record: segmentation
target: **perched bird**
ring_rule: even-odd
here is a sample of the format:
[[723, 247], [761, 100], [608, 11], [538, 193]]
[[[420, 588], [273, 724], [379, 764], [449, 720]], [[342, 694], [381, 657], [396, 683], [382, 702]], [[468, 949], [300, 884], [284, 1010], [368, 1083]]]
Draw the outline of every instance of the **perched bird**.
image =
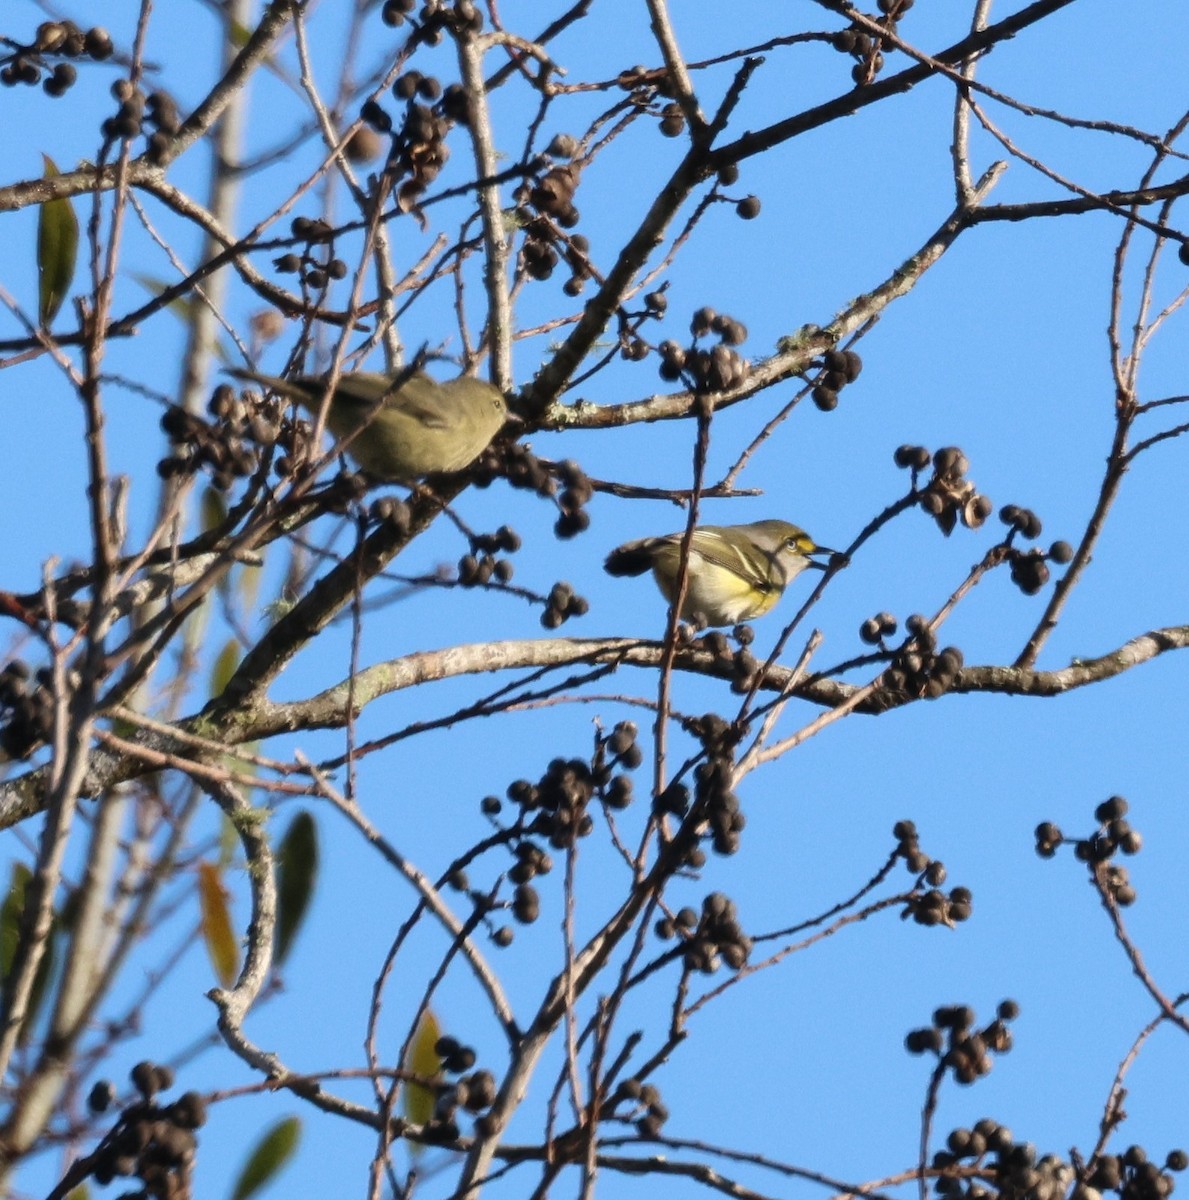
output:
[[[440, 384], [421, 371], [391, 375], [368, 372], [346, 373], [339, 378], [325, 420], [332, 434], [340, 440], [362, 429], [351, 441], [346, 452], [364, 471], [377, 479], [411, 485], [427, 474], [462, 470], [486, 448], [508, 417], [504, 396], [489, 383], [465, 375]], [[236, 378], [258, 383], [316, 414], [325, 392], [325, 380], [307, 375], [288, 380], [245, 370], [230, 370]]]
[[[700, 526], [694, 530], [691, 543], [685, 596], [679, 616], [690, 621], [699, 617], [712, 626], [733, 625], [765, 614], [776, 604], [790, 581], [808, 566], [824, 568], [824, 564], [811, 561], [810, 555], [836, 553], [816, 544], [801, 528], [781, 520], [766, 520], [734, 526]], [[627, 542], [608, 554], [604, 569], [613, 576], [637, 576], [651, 569], [662, 594], [672, 603], [676, 590], [683, 532]]]

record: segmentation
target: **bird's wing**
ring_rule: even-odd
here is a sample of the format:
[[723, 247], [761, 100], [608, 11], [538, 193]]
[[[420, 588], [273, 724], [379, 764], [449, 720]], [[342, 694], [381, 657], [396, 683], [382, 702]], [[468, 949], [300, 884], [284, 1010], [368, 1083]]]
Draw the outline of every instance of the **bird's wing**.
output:
[[448, 395], [439, 384], [425, 374], [418, 371], [399, 389], [396, 410], [416, 421], [418, 427], [432, 429], [447, 429], [456, 426], [460, 415], [457, 404], [450, 404]]
[[[755, 562], [742, 554], [714, 528], [704, 527], [695, 530], [691, 545], [691, 552], [696, 553], [706, 561], [740, 577], [756, 588], [767, 589], [773, 585], [774, 562], [771, 555], [763, 554], [763, 560], [766, 570], [757, 571]], [[682, 535], [673, 535], [678, 546]]]
[[[379, 372], [354, 372], [341, 375], [336, 385], [335, 403], [346, 411], [353, 411], [357, 414], [353, 419], [358, 421], [376, 407], [380, 399], [389, 397], [394, 382], [392, 377]], [[317, 397], [325, 391], [325, 378], [307, 378], [301, 380]]]

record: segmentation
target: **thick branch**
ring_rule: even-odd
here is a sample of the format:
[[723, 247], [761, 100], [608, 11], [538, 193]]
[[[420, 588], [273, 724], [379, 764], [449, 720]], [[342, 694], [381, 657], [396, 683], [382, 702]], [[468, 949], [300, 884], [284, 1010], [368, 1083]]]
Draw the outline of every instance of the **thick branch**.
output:
[[[356, 714], [380, 696], [437, 680], [498, 671], [581, 664], [611, 664], [653, 669], [660, 665], [663, 649], [658, 641], [606, 637], [602, 639], [546, 639], [468, 644], [418, 653], [376, 665], [307, 700], [276, 704], [258, 696], [249, 703], [225, 707], [217, 703], [210, 710], [179, 722], [178, 730], [233, 745], [300, 730], [343, 727], [348, 719], [347, 698], [350, 690]], [[1189, 647], [1189, 624], [1149, 631], [1094, 659], [1078, 659], [1065, 669], [1044, 671], [1008, 666], [967, 666], [958, 675], [950, 692], [1049, 697], [1110, 679], [1165, 653]], [[793, 697], [832, 709], [851, 700], [859, 686], [817, 676], [794, 682], [795, 668], [770, 667], [759, 687], [778, 694], [790, 689]], [[0, 830], [41, 811], [44, 805], [44, 766], [0, 784]], [[89, 760], [82, 794], [93, 794], [159, 767], [134, 757], [94, 748]], [[733, 677], [732, 667], [698, 646], [679, 651], [673, 665], [681, 671], [729, 680]], [[155, 731], [139, 731], [135, 744], [185, 757], [194, 755], [193, 747]], [[854, 711], [872, 716], [910, 702], [917, 698], [878, 691]]]

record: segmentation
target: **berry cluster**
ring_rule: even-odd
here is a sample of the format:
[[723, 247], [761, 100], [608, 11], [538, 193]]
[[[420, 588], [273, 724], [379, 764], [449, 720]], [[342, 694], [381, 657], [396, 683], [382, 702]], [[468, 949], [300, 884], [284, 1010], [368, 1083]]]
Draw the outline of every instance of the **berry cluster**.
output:
[[[507, 831], [515, 861], [507, 873], [507, 878], [515, 885], [511, 907], [514, 918], [521, 924], [531, 924], [538, 919], [540, 911], [540, 897], [532, 882], [535, 878], [549, 874], [553, 868], [552, 856], [538, 844], [514, 831]], [[489, 796], [482, 801], [481, 808], [485, 815], [495, 817], [503, 809], [499, 797]], [[449, 883], [458, 890], [467, 890], [469, 885], [465, 872], [459, 870], [452, 873]], [[498, 946], [511, 945], [512, 933], [510, 926], [495, 930], [494, 938]], [[471, 892], [472, 901], [482, 908], [490, 907], [490, 899], [481, 893]], [[518, 781], [513, 787], [523, 784], [527, 785], [527, 781]]]
[[976, 1018], [974, 1011], [967, 1005], [943, 1006], [934, 1011], [931, 1026], [910, 1031], [904, 1043], [911, 1054], [931, 1052], [938, 1055], [942, 1068], [951, 1073], [957, 1082], [968, 1085], [990, 1072], [992, 1065], [991, 1055], [1010, 1052], [1012, 1040], [1009, 1024], [1018, 1015], [1019, 1007], [1013, 1000], [1005, 1000], [998, 1005], [996, 1018], [980, 1030], [975, 1028]]
[[542, 777], [535, 785], [524, 779], [515, 781], [507, 790], [508, 798], [518, 805], [524, 815], [534, 814], [529, 824], [531, 832], [545, 837], [555, 849], [574, 845], [577, 838], [588, 836], [593, 831], [593, 819], [586, 810], [596, 788], [596, 779], [589, 763], [581, 759], [556, 758], [551, 761]]
[[586, 474], [576, 462], [567, 459], [556, 465], [556, 474], [563, 486], [556, 500], [560, 511], [554, 526], [555, 535], [562, 539], [569, 539], [586, 530], [591, 522], [585, 506], [593, 496], [593, 488]]
[[663, 136], [671, 138], [680, 136], [686, 126], [685, 115], [676, 100], [676, 94], [668, 73], [665, 69], [651, 69], [638, 64], [624, 70], [617, 76], [617, 86], [630, 94], [631, 103], [638, 109], [649, 113], [657, 118], [659, 130]]
[[412, 510], [407, 502], [395, 496], [382, 496], [373, 501], [369, 506], [367, 512], [368, 520], [375, 525], [388, 524], [401, 536], [407, 533], [411, 525], [412, 517]]
[[[694, 392], [710, 392], [727, 390], [740, 384], [746, 376], [751, 364], [733, 348], [747, 339], [747, 329], [742, 323], [709, 307], [702, 307], [693, 314], [690, 327], [694, 342], [687, 348], [669, 339], [657, 346], [661, 360], [658, 370], [662, 379], [671, 382], [682, 380]], [[718, 336], [718, 344], [709, 349], [698, 345], [699, 340], [711, 335]]]
[[630, 1101], [633, 1110], [629, 1119], [633, 1120], [640, 1135], [645, 1138], [657, 1138], [669, 1116], [669, 1110], [663, 1103], [659, 1089], [653, 1084], [642, 1084], [637, 1078], [629, 1078], [622, 1081], [617, 1087], [611, 1102], [613, 1106]]
[[[739, 731], [730, 723], [713, 712], [685, 723], [687, 730], [700, 740], [705, 755], [694, 769], [694, 809], [700, 821], [708, 826], [712, 848], [721, 855], [733, 855], [739, 848], [746, 819], [741, 809], [739, 797], [733, 790], [734, 776], [734, 755], [739, 739]], [[683, 797], [679, 791], [667, 796], [669, 788], [654, 801], [659, 810], [680, 807], [682, 801], [688, 802], [688, 790]], [[695, 865], [686, 857], [687, 865]]]
[[831, 348], [824, 353], [821, 371], [811, 393], [812, 402], [820, 411], [831, 411], [837, 408], [840, 390], [858, 378], [863, 366], [861, 358], [856, 351]]
[[539, 895], [531, 880], [549, 874], [553, 868], [553, 861], [549, 853], [536, 843], [527, 838], [515, 843], [514, 850], [516, 861], [508, 872], [508, 878], [514, 885], [514, 892], [511, 906], [514, 918], [521, 924], [531, 924], [539, 918], [540, 904]]
[[979, 1179], [964, 1179], [952, 1174], [943, 1174], [935, 1181], [934, 1190], [939, 1196], [970, 1200], [1063, 1200], [1075, 1172], [1070, 1164], [1052, 1153], [1038, 1158], [1036, 1148], [1031, 1143], [1014, 1141], [1010, 1129], [989, 1118], [983, 1118], [972, 1128], [956, 1128], [948, 1135], [946, 1149], [935, 1153], [932, 1164], [935, 1170], [946, 1171], [967, 1160], [979, 1167]]
[[[904, 621], [908, 637], [880, 678], [880, 686], [895, 694], [914, 698], [937, 699], [952, 688], [963, 666], [963, 655], [957, 647], [938, 648], [936, 638], [927, 618], [920, 614], [912, 614]], [[880, 614], [878, 618], [870, 619], [861, 627], [860, 636], [869, 630], [871, 620], [879, 621], [879, 617], [891, 617], [891, 614]], [[894, 630], [895, 621], [892, 617], [891, 625]]]
[[146, 123], [154, 130], [148, 137], [147, 152], [153, 161], [162, 161], [181, 125], [181, 118], [175, 101], [166, 91], [155, 91], [146, 96], [131, 80], [122, 78], [116, 80], [111, 87], [112, 96], [120, 103], [115, 115], [106, 117], [100, 128], [104, 138], [110, 141], [135, 138], [141, 134]]
[[1148, 1158], [1147, 1152], [1142, 1146], [1132, 1145], [1121, 1155], [1103, 1155], [1098, 1158], [1080, 1195], [1076, 1191], [1072, 1200], [1099, 1200], [1103, 1191], [1116, 1191], [1122, 1200], [1165, 1200], [1175, 1190], [1175, 1181], [1169, 1172], [1183, 1172], [1189, 1165], [1189, 1155], [1183, 1149], [1174, 1149], [1167, 1154], [1163, 1169]]
[[573, 203], [580, 177], [580, 165], [572, 161], [565, 164], [552, 165], [536, 182], [526, 181], [517, 197], [522, 204], [527, 200], [528, 205], [538, 213], [567, 229], [575, 227], [580, 219], [579, 211]]
[[895, 635], [898, 628], [898, 622], [895, 616], [889, 612], [883, 611], [867, 619], [861, 624], [859, 632], [860, 639], [865, 643], [871, 645], [885, 646], [886, 639]]
[[89, 58], [95, 61], [107, 60], [113, 53], [112, 39], [106, 30], [98, 26], [84, 30], [71, 20], [55, 21], [41, 22], [30, 45], [20, 45], [5, 39], [8, 45], [15, 45], [13, 52], [0, 57], [0, 84], [11, 87], [20, 84], [35, 86], [40, 82], [45, 93], [53, 98], [63, 96], [77, 80], [77, 69], [70, 59]]
[[[393, 85], [393, 96], [403, 107], [403, 115], [397, 120], [375, 99], [366, 100], [360, 111], [361, 119], [376, 133], [390, 136], [391, 141], [386, 170], [394, 180], [400, 180], [396, 195], [398, 203], [405, 212], [414, 209], [423, 194], [441, 172], [450, 156], [446, 138], [455, 125], [468, 125], [470, 121], [470, 102], [464, 88], [457, 83], [443, 87], [436, 77], [412, 69], [401, 75]], [[425, 26], [424, 40], [433, 40]]]
[[470, 1113], [479, 1114], [490, 1108], [496, 1099], [497, 1091], [494, 1076], [488, 1069], [472, 1070], [477, 1058], [474, 1048], [463, 1045], [450, 1035], [444, 1035], [435, 1042], [435, 1052], [442, 1061], [442, 1068], [445, 1073], [459, 1076], [454, 1081], [441, 1083], [438, 1087], [433, 1115], [422, 1131], [425, 1142], [431, 1145], [446, 1145], [455, 1143], [461, 1134], [457, 1120], [458, 1109], [462, 1109]]
[[520, 252], [520, 266], [529, 278], [540, 281], [550, 278], [563, 256], [571, 273], [563, 289], [570, 296], [578, 296], [591, 273], [588, 238], [580, 234], [564, 234], [562, 230], [574, 229], [581, 216], [573, 201], [580, 178], [580, 164], [576, 161], [549, 165], [553, 156], [570, 157], [578, 150], [574, 138], [560, 134], [552, 140], [540, 165], [547, 169], [535, 179], [526, 179], [516, 190], [514, 216], [524, 236]]
[[921, 850], [915, 824], [910, 820], [900, 820], [893, 828], [893, 834], [897, 839], [896, 855], [904, 860], [908, 870], [928, 886], [929, 890], [909, 897], [902, 917], [912, 919], [915, 923], [926, 926], [944, 925], [950, 927], [968, 919], [972, 912], [972, 894], [967, 887], [954, 887], [947, 895], [940, 890], [946, 879], [946, 868], [940, 860], [934, 860]]
[[[516, 823], [502, 831], [515, 859], [506, 877], [516, 887], [511, 904], [514, 919], [523, 924], [533, 923], [539, 916], [540, 900], [532, 881], [553, 871], [551, 855], [534, 838], [544, 838], [553, 849], [566, 849], [593, 831], [594, 821], [588, 810], [596, 795], [611, 808], [624, 808], [632, 801], [631, 779], [624, 773], [640, 766], [644, 758], [637, 741], [638, 729], [632, 721], [621, 721], [606, 735], [599, 734], [591, 760], [555, 758], [536, 784], [522, 778], [510, 784], [505, 795], [517, 808]], [[496, 796], [484, 797], [480, 810], [493, 820], [503, 812], [503, 802]], [[459, 868], [447, 878], [451, 886], [461, 891], [470, 887], [465, 872]], [[496, 944], [507, 945], [511, 940], [511, 929], [496, 931]], [[471, 893], [476, 904], [490, 903], [482, 893]]]
[[[971, 1128], [955, 1128], [948, 1136], [946, 1149], [934, 1153], [931, 1167], [940, 1174], [933, 1187], [937, 1195], [955, 1200], [1065, 1200], [1101, 1200], [1104, 1192], [1113, 1191], [1127, 1200], [1166, 1200], [1176, 1185], [1170, 1173], [1184, 1171], [1189, 1164], [1189, 1154], [1177, 1148], [1169, 1152], [1162, 1168], [1150, 1160], [1143, 1146], [1133, 1145], [1120, 1155], [1101, 1154], [1085, 1167], [1076, 1159], [1072, 1163], [1052, 1153], [1040, 1156], [1032, 1143], [1014, 1141], [1011, 1130], [990, 1118], [983, 1118]], [[968, 1168], [960, 1175], [954, 1172], [965, 1162], [978, 1169], [977, 1175]], [[1076, 1179], [1072, 1192], [1068, 1187]]]
[[27, 759], [51, 737], [53, 719], [52, 674], [48, 668], [41, 668], [31, 677], [29, 668], [23, 661], [15, 659], [8, 662], [0, 672], [0, 751], [11, 760]]
[[683, 949], [683, 960], [686, 971], [714, 974], [724, 962], [732, 970], [739, 970], [746, 964], [753, 945], [752, 940], [742, 929], [738, 921], [736, 906], [730, 898], [720, 892], [713, 892], [703, 900], [701, 918], [688, 934]]
[[[652, 345], [638, 333], [645, 321], [661, 319], [667, 311], [668, 301], [665, 293], [669, 284], [665, 283], [655, 290], [644, 295], [644, 310], [630, 313], [625, 310], [620, 310], [618, 335], [621, 358], [630, 362], [644, 361], [652, 352]], [[665, 346], [671, 350], [675, 344], [666, 342]], [[680, 378], [680, 370], [674, 374], [674, 378]]]
[[934, 474], [919, 494], [919, 506], [934, 519], [944, 534], [950, 535], [959, 520], [969, 529], [979, 528], [994, 510], [990, 498], [978, 493], [974, 484], [965, 477], [970, 462], [958, 447], [943, 447], [931, 456], [925, 447], [907, 444], [899, 446], [893, 455], [896, 466], [912, 470], [914, 489], [917, 485], [917, 476], [932, 462]]
[[748, 648], [755, 637], [751, 625], [741, 624], [734, 627], [731, 635], [737, 645], [732, 649], [731, 640], [719, 630], [711, 630], [701, 637], [699, 645], [713, 656], [717, 664], [727, 670], [731, 677], [731, 689], [735, 694], [746, 695], [752, 692], [759, 684], [761, 664]]
[[[1046, 552], [1037, 548], [1025, 551], [1012, 547], [1009, 553], [1011, 579], [1025, 595], [1035, 595], [1048, 581], [1051, 576], [1045, 559], [1064, 565], [1072, 559], [1073, 549], [1067, 541], [1056, 541]], [[1000, 520], [1009, 528], [1008, 543], [1017, 535], [1032, 541], [1041, 535], [1042, 528], [1041, 520], [1031, 510], [1015, 505], [1004, 505], [999, 514]]]
[[[638, 727], [633, 721], [627, 720], [616, 723], [610, 734], [599, 738], [594, 761], [594, 775], [600, 797], [607, 807], [614, 810], [625, 810], [633, 800], [633, 779], [627, 772], [637, 769], [643, 763], [643, 752], [638, 742]], [[622, 773], [612, 774], [615, 767], [620, 768]]]
[[1094, 816], [1100, 827], [1089, 836], [1079, 839], [1068, 839], [1054, 822], [1043, 822], [1035, 829], [1036, 851], [1043, 858], [1053, 858], [1061, 845], [1072, 840], [1076, 859], [1089, 865], [1097, 881], [1115, 903], [1122, 907], [1130, 906], [1138, 897], [1125, 868], [1111, 861], [1117, 852], [1130, 856], [1142, 850], [1142, 837], [1126, 818], [1129, 805], [1124, 797], [1116, 795], [1097, 805]]
[[571, 459], [550, 466], [538, 458], [526, 445], [515, 443], [487, 447], [472, 469], [475, 486], [482, 488], [489, 486], [496, 478], [503, 477], [514, 488], [534, 491], [541, 497], [555, 498], [559, 513], [553, 530], [559, 538], [568, 539], [586, 530], [591, 522], [585, 507], [593, 496], [594, 488], [582, 468]]
[[568, 619], [585, 615], [589, 610], [589, 603], [585, 598], [574, 591], [572, 585], [565, 581], [558, 581], [551, 589], [546, 599], [546, 605], [541, 617], [541, 623], [544, 628], [552, 630], [558, 628]]
[[391, 27], [401, 26], [406, 20], [414, 25], [417, 39], [431, 45], [439, 44], [446, 30], [477, 33], [483, 29], [483, 16], [472, 0], [425, 0], [418, 18], [412, 16], [417, 0], [385, 0], [381, 13], [383, 22]]
[[[296, 425], [282, 418], [280, 403], [275, 398], [267, 399], [252, 389], [240, 395], [229, 384], [216, 387], [208, 404], [209, 421], [176, 405], [168, 407], [160, 420], [171, 446], [171, 453], [158, 463], [158, 473], [164, 478], [192, 474], [203, 468], [210, 470], [212, 485], [223, 492], [230, 489], [236, 481], [256, 473], [264, 451], [279, 443], [289, 449], [298, 443], [304, 444]], [[281, 462], [278, 458], [277, 469], [281, 472]]]
[[[141, 1098], [123, 1110], [116, 1124], [90, 1158], [90, 1172], [97, 1183], [104, 1186], [117, 1177], [138, 1177], [142, 1186], [139, 1197], [177, 1200], [190, 1195], [190, 1180], [197, 1142], [195, 1131], [206, 1122], [206, 1107], [201, 1095], [188, 1091], [169, 1104], [158, 1103], [156, 1094], [173, 1086], [173, 1072], [169, 1067], [145, 1061], [137, 1064], [129, 1075]], [[115, 1092], [109, 1081], [98, 1082], [90, 1093], [89, 1106], [96, 1113], [107, 1111]]]
[[[840, 52], [849, 54], [857, 60], [851, 71], [852, 80], [860, 86], [871, 82], [882, 69], [884, 64], [882, 49], [883, 39], [878, 36], [873, 36], [860, 26], [854, 25], [833, 35], [832, 44]], [[882, 25], [890, 32], [894, 32], [900, 19], [914, 5], [914, 0], [877, 0], [877, 6], [883, 17]]]
[[659, 130], [663, 136], [673, 138], [680, 136], [685, 131], [686, 123], [684, 113], [679, 103], [675, 101], [670, 101], [663, 106], [660, 111]]
[[498, 583], [505, 584], [511, 580], [515, 569], [510, 559], [496, 557], [499, 552], [513, 553], [521, 547], [521, 538], [509, 525], [503, 525], [492, 534], [469, 534], [470, 551], [458, 561], [458, 581], [464, 587], [484, 586], [494, 578]]
[[278, 272], [285, 274], [298, 274], [303, 287], [316, 291], [326, 288], [331, 280], [341, 280], [348, 274], [347, 263], [334, 255], [334, 230], [323, 219], [298, 216], [291, 223], [291, 234], [305, 244], [301, 253], [288, 252], [273, 261]]

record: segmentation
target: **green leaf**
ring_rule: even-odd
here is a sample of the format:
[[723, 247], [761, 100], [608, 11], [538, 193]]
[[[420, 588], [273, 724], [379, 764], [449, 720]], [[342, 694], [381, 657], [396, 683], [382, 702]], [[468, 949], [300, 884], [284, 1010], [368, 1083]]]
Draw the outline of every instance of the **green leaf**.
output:
[[203, 641], [213, 607], [212, 602], [212, 596], [208, 594], [194, 606], [187, 617], [184, 626], [186, 644], [190, 647], [199, 647]]
[[[13, 862], [10, 886], [0, 910], [0, 1006], [7, 1008], [10, 974], [16, 959], [25, 907], [28, 885], [34, 875], [28, 866], [20, 862]], [[47, 943], [35, 975], [26, 1013], [18, 1037], [19, 1044], [26, 1044], [37, 1018], [56, 964], [59, 923], [55, 917], [47, 936]]]
[[[187, 296], [178, 296], [167, 302], [165, 307], [185, 323], [189, 323], [197, 306], [197, 302]], [[147, 291], [155, 297], [159, 297], [167, 291], [171, 285], [165, 280], [139, 272], [131, 272], [130, 277]]]
[[200, 516], [201, 528], [204, 533], [208, 533], [222, 526], [227, 518], [227, 505], [224, 497], [218, 490], [208, 486], [202, 491], [200, 503]]
[[237, 640], [233, 638], [227, 641], [217, 658], [211, 671], [210, 692], [211, 699], [221, 695], [234, 674], [240, 660], [240, 646]]
[[236, 587], [245, 610], [251, 611], [254, 607], [259, 594], [260, 586], [263, 575], [263, 567], [252, 564], [243, 564], [238, 573]]
[[[42, 328], [48, 328], [68, 294], [75, 270], [79, 236], [78, 222], [69, 199], [63, 197], [43, 202], [40, 206], [38, 225], [37, 260], [39, 279], [39, 320]], [[43, 154], [44, 178], [53, 178], [60, 174], [52, 159]]]
[[260, 1138], [241, 1171], [231, 1195], [231, 1200], [245, 1200], [261, 1189], [280, 1172], [295, 1152], [299, 1142], [301, 1129], [300, 1120], [295, 1117], [287, 1117], [278, 1122]]
[[12, 864], [10, 885], [0, 910], [0, 978], [7, 980], [15, 959], [19, 939], [21, 920], [24, 909], [26, 887], [32, 876], [32, 870], [20, 861]]
[[[441, 1073], [442, 1061], [435, 1047], [441, 1035], [439, 1023], [431, 1010], [426, 1008], [411, 1042], [404, 1069], [426, 1079], [436, 1079]], [[435, 1104], [435, 1095], [432, 1089], [417, 1083], [410, 1083], [405, 1086], [402, 1096], [404, 1112], [409, 1121], [424, 1125], [433, 1115]]]
[[316, 825], [311, 815], [304, 811], [298, 813], [290, 824], [278, 848], [279, 869], [278, 874], [278, 907], [275, 952], [275, 961], [278, 966], [287, 958], [295, 936], [304, 918], [315, 887], [318, 870], [318, 849]]
[[230, 988], [234, 983], [238, 972], [239, 952], [238, 942], [233, 931], [226, 892], [222, 884], [220, 869], [213, 864], [204, 862], [199, 864], [199, 896], [201, 912], [201, 930], [217, 979], [223, 987]]
[[[201, 302], [191, 297], [178, 296], [167, 302], [165, 307], [189, 327]], [[152, 295], [158, 297], [164, 294], [172, 285], [160, 278], [132, 271], [130, 277]], [[206, 347], [223, 365], [231, 365], [233, 360], [232, 355], [218, 339], [210, 338]]]

